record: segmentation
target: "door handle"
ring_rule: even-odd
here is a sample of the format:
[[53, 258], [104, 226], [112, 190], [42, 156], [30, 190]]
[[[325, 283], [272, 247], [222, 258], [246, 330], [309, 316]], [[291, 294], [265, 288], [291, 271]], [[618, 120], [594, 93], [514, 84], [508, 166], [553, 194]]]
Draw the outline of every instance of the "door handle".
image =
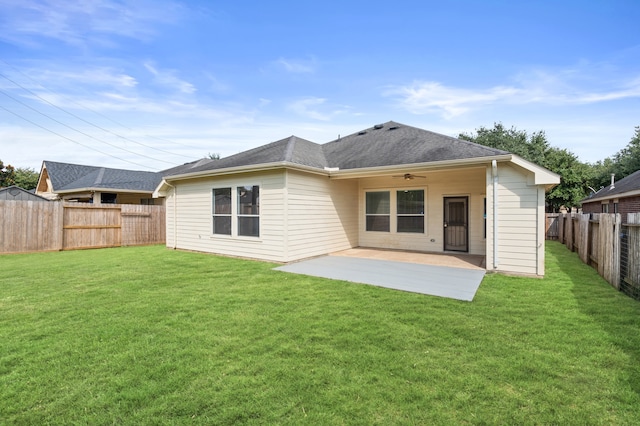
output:
[[447, 228], [448, 226], [447, 222], [444, 222], [444, 228]]

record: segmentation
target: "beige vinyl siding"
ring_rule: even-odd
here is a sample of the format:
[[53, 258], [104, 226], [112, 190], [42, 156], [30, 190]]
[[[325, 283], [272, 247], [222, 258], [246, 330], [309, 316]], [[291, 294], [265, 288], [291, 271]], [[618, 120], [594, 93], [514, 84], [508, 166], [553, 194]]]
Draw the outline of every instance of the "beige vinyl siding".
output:
[[[284, 185], [285, 171], [237, 174], [232, 176], [189, 180], [176, 182], [177, 196], [167, 199], [168, 228], [167, 246], [173, 242], [173, 221], [169, 219], [172, 209], [172, 198], [177, 199], [176, 214], [178, 220], [175, 224], [177, 235], [176, 248], [234, 256], [263, 259], [273, 261], [285, 261], [284, 252], [285, 233], [284, 226]], [[212, 229], [212, 188], [232, 187], [232, 202], [235, 211], [237, 203], [235, 188], [246, 185], [260, 185], [260, 237], [214, 235]], [[231, 218], [235, 225], [236, 217]]]
[[[527, 184], [531, 180], [529, 174], [518, 167], [501, 163], [498, 167], [498, 205], [497, 266], [496, 271], [509, 272], [522, 274], [543, 275], [544, 241], [540, 241], [540, 221], [544, 216], [544, 190], [538, 186]], [[493, 248], [492, 244], [493, 230], [493, 185], [490, 166], [486, 171], [487, 185], [487, 266], [489, 270], [493, 270]], [[542, 198], [539, 197], [542, 190]]]
[[[400, 249], [433, 252], [442, 252], [444, 248], [444, 197], [468, 197], [468, 207], [469, 211], [468, 228], [469, 254], [484, 255], [486, 247], [484, 236], [484, 221], [483, 217], [485, 190], [485, 168], [475, 168], [465, 168], [452, 171], [424, 172], [415, 171], [413, 174], [426, 177], [406, 181], [401, 178], [385, 177], [361, 179], [360, 183], [359, 226], [359, 245], [365, 247]], [[376, 232], [366, 231], [365, 214], [365, 192], [370, 191], [388, 191], [393, 192], [404, 189], [425, 189], [425, 234], [395, 233], [395, 220], [392, 208], [391, 227], [391, 232]], [[396, 198], [392, 195], [392, 204]]]
[[298, 172], [289, 170], [287, 174], [287, 204], [286, 227], [287, 233], [286, 256], [288, 261], [321, 255], [357, 246], [358, 213], [358, 189], [357, 182], [349, 180], [332, 180], [325, 176]]

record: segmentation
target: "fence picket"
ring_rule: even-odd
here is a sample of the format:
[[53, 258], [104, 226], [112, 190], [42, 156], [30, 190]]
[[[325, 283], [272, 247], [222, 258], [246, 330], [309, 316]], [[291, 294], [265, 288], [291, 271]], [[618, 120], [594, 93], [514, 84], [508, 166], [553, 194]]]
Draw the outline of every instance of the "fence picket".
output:
[[640, 299], [640, 213], [628, 214], [627, 223], [622, 224], [621, 214], [562, 214], [557, 217], [558, 226], [557, 235], [551, 235], [548, 239], [556, 239], [566, 245], [569, 250], [576, 251], [583, 262], [594, 267], [605, 280], [617, 289], [622, 290], [622, 286], [631, 287]]
[[0, 253], [15, 253], [109, 247], [128, 245], [161, 244], [165, 242], [165, 206], [129, 205], [98, 205], [32, 201], [0, 200]]

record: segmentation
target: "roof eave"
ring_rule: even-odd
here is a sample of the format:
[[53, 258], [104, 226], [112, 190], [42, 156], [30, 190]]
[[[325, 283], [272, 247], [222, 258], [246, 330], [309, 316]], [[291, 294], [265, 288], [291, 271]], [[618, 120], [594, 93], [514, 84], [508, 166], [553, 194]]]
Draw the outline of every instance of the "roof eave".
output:
[[401, 171], [405, 173], [418, 170], [436, 170], [447, 169], [453, 167], [468, 167], [484, 165], [493, 160], [500, 162], [506, 162], [511, 160], [512, 154], [503, 154], [494, 156], [469, 158], [418, 163], [400, 164], [351, 169], [333, 170], [329, 173], [332, 179], [344, 179], [377, 176], [381, 174], [387, 174]]
[[604, 195], [596, 197], [585, 199], [581, 201], [581, 204], [592, 202], [606, 201], [614, 199], [630, 197], [635, 196], [640, 196], [640, 189], [634, 190], [607, 195]]
[[217, 169], [213, 169], [176, 175], [163, 176], [163, 181], [168, 182], [183, 180], [194, 179], [213, 176], [221, 176], [240, 173], [259, 172], [286, 168], [325, 175], [330, 174], [326, 170], [315, 167], [284, 161], [279, 162], [265, 163], [239, 166]]
[[79, 188], [69, 189], [63, 190], [53, 191], [53, 193], [58, 194], [71, 194], [79, 192], [107, 192], [130, 193], [140, 193], [151, 194], [154, 192], [151, 190], [122, 189], [114, 188], [110, 188], [88, 187], [83, 187]]
[[533, 173], [534, 175], [534, 185], [544, 185], [547, 190], [549, 190], [556, 186], [560, 183], [561, 176], [547, 169], [516, 155], [513, 155], [511, 161], [515, 164]]

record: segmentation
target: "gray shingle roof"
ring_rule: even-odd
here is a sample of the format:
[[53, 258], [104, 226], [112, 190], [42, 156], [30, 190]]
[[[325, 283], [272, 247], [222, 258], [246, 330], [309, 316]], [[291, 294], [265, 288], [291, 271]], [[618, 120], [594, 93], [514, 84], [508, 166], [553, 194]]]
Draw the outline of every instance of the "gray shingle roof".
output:
[[3, 188], [0, 188], [0, 200], [10, 200], [33, 201], [50, 201], [32, 192], [15, 185]]
[[322, 169], [326, 167], [345, 169], [353, 169], [382, 166], [399, 165], [495, 156], [509, 153], [503, 151], [391, 121], [321, 145], [293, 136], [259, 147], [189, 169], [172, 170], [164, 176], [253, 165], [284, 162]]
[[342, 169], [350, 169], [394, 165], [401, 165], [493, 156], [507, 153], [507, 152], [425, 130], [390, 121], [323, 145], [323, 150], [331, 167], [338, 167]]
[[604, 187], [587, 199], [582, 200], [582, 203], [586, 203], [592, 200], [598, 200], [606, 198], [610, 198], [616, 196], [624, 196], [625, 193], [632, 191], [636, 191], [640, 190], [640, 170], [639, 170], [614, 183], [614, 188], [610, 189], [610, 184]]
[[66, 191], [77, 189], [90, 188], [98, 188], [112, 190], [133, 190], [145, 192], [152, 192], [161, 181], [163, 173], [117, 169], [93, 166], [89, 166], [49, 161], [43, 161], [55, 192]]
[[194, 167], [188, 170], [180, 169], [163, 175], [174, 175], [193, 172], [222, 169], [244, 166], [283, 162], [286, 162], [320, 168], [324, 168], [327, 164], [323, 154], [321, 145], [293, 136], [227, 157]]

